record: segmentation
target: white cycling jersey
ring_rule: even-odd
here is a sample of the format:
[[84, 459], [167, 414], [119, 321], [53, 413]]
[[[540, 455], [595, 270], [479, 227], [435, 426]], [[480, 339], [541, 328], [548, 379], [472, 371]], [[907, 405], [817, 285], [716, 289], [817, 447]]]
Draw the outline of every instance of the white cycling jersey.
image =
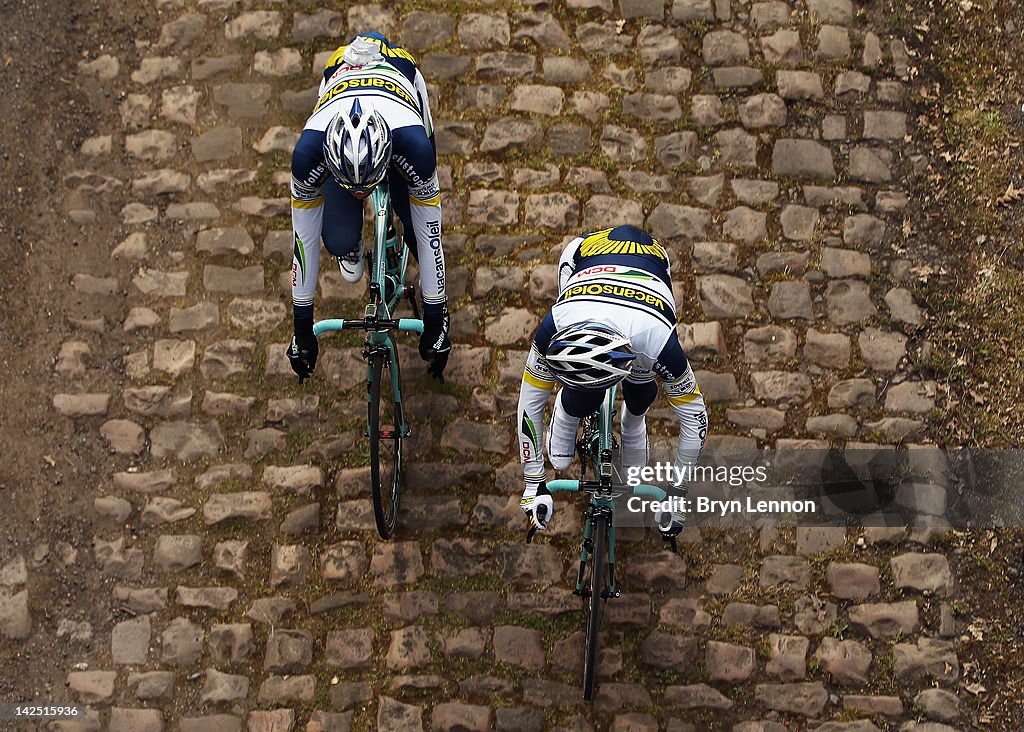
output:
[[[676, 308], [670, 282], [667, 277], [669, 264], [667, 252], [655, 241], [650, 245], [619, 242], [609, 238], [618, 229], [610, 229], [574, 239], [564, 250], [559, 263], [559, 295], [551, 311], [556, 331], [573, 324], [586, 321], [602, 322], [612, 326], [629, 337], [634, 352], [637, 356], [633, 369], [636, 374], [650, 373], [669, 337], [675, 332]], [[648, 252], [632, 254], [628, 249], [645, 247]], [[664, 274], [656, 260], [664, 256]]]
[[339, 111], [349, 112], [357, 98], [364, 107], [371, 107], [385, 119], [393, 135], [391, 172], [400, 176], [407, 184], [410, 216], [413, 232], [406, 232], [407, 241], [415, 239], [420, 265], [420, 289], [425, 307], [439, 309], [446, 300], [444, 255], [442, 241], [441, 197], [437, 173], [432, 121], [425, 82], [412, 56], [402, 48], [390, 45], [375, 34], [364, 34], [355, 39], [375, 50], [357, 64], [346, 60], [348, 45], [339, 47], [327, 62], [320, 85], [318, 100], [292, 153], [291, 208], [295, 239], [292, 285], [293, 303], [297, 313], [305, 309], [311, 318], [319, 266], [320, 243], [324, 222], [324, 185], [331, 178], [323, 154], [324, 131]]
[[698, 385], [676, 335], [676, 320], [668, 254], [657, 241], [635, 227], [621, 226], [575, 238], [565, 249], [559, 263], [559, 294], [556, 302], [538, 329], [523, 374], [517, 419], [520, 454], [527, 483], [538, 483], [544, 479], [541, 431], [547, 399], [556, 382], [543, 358], [554, 333], [578, 322], [596, 322], [610, 325], [628, 337], [636, 357], [627, 381], [637, 384], [659, 379], [679, 424], [676, 461], [678, 467], [697, 463], [707, 434], [707, 413]]

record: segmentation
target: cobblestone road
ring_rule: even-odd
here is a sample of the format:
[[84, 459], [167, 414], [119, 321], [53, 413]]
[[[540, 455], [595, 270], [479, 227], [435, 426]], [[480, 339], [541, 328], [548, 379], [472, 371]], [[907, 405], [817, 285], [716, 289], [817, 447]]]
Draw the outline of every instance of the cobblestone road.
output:
[[[82, 308], [64, 314], [72, 332], [55, 356], [52, 409], [110, 447], [94, 490], [92, 544], [64, 557], [68, 571], [97, 572], [105, 589], [92, 614], [32, 606], [33, 556], [13, 557], [0, 571], [0, 633], [13, 638], [53, 632], [70, 646], [67, 697], [89, 705], [89, 719], [55, 729], [163, 730], [703, 730], [767, 732], [814, 727], [822, 731], [951, 730], [959, 726], [957, 637], [965, 628], [951, 606], [959, 578], [934, 530], [688, 531], [682, 559], [635, 534], [622, 550], [624, 596], [610, 604], [597, 702], [581, 700], [582, 615], [567, 586], [579, 521], [566, 506], [551, 541], [523, 545], [511, 419], [528, 338], [553, 295], [554, 264], [566, 236], [620, 222], [644, 226], [672, 249], [679, 274], [680, 334], [712, 409], [714, 440], [754, 446], [838, 436], [870, 443], [925, 440], [941, 385], [913, 378], [915, 361], [927, 357], [926, 316], [910, 294], [917, 264], [902, 255], [913, 178], [924, 170], [906, 97], [913, 62], [902, 39], [878, 32], [850, 0], [566, 0], [566, 4], [404, 3], [318, 9], [314, 3], [157, 0], [158, 26], [141, 30], [134, 52], [112, 55], [100, 44], [67, 72], [92, 98], [116, 106], [119, 122], [84, 141], [63, 176], [68, 215], [84, 232], [113, 231], [108, 257], [72, 278]], [[396, 541], [382, 544], [373, 529], [363, 437], [364, 373], [355, 339], [327, 338], [315, 380], [298, 386], [283, 355], [290, 329], [288, 161], [326, 57], [349, 33], [380, 29], [416, 53], [432, 91], [442, 176], [449, 292], [455, 306], [451, 388], [427, 383], [410, 344], [403, 354], [417, 429], [409, 461], [409, 488]], [[324, 264], [318, 316], [356, 312], [362, 294]], [[110, 353], [112, 332], [125, 352]]]

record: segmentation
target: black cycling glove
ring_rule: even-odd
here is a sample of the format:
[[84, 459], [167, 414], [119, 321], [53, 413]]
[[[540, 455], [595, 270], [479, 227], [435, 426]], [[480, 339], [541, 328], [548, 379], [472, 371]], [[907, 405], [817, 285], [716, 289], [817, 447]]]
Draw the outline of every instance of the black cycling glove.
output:
[[446, 367], [451, 350], [451, 343], [448, 337], [448, 333], [450, 325], [450, 318], [446, 305], [441, 313], [429, 314], [424, 314], [424, 329], [420, 336], [419, 351], [421, 358], [429, 363], [428, 374], [444, 383], [443, 373]]
[[318, 341], [313, 332], [313, 319], [294, 319], [294, 334], [288, 348], [287, 353], [293, 371], [298, 375], [300, 383], [310, 376], [315, 368], [318, 355]]

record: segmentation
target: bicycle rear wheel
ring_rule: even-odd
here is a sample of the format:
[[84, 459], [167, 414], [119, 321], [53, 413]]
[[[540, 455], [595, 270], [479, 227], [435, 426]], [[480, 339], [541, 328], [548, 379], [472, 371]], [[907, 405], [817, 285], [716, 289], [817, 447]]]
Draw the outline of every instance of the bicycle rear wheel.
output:
[[604, 594], [606, 581], [608, 521], [604, 515], [598, 515], [593, 519], [592, 542], [593, 549], [590, 559], [591, 566], [589, 594], [587, 605], [587, 630], [584, 663], [584, 700], [592, 700], [597, 672], [599, 645], [599, 634], [602, 612], [606, 601]]
[[[399, 504], [402, 478], [401, 467], [404, 422], [401, 404], [394, 390], [388, 350], [381, 350], [371, 355], [371, 379], [369, 401], [369, 431], [372, 498], [377, 529], [382, 539], [390, 539], [394, 531]], [[400, 381], [400, 373], [397, 356], [394, 360], [395, 378]]]

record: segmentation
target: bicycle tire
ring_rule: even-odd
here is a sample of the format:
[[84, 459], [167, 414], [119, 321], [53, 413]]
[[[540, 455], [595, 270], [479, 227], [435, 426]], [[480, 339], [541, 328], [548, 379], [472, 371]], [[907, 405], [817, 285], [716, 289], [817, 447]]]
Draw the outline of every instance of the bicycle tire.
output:
[[[391, 379], [388, 350], [381, 350], [371, 356], [371, 379], [368, 411], [371, 484], [374, 514], [378, 532], [382, 539], [390, 539], [394, 532], [400, 500], [402, 476], [401, 468], [403, 433], [401, 403], [396, 401]], [[396, 371], [400, 372], [396, 356], [394, 363]]]
[[590, 592], [587, 605], [587, 630], [584, 660], [584, 677], [583, 681], [584, 699], [588, 701], [592, 700], [596, 680], [599, 649], [599, 636], [601, 617], [605, 600], [603, 595], [607, 562], [607, 550], [606, 543], [608, 528], [607, 517], [600, 515], [593, 519], [593, 530], [592, 534], [593, 550], [591, 555]]

